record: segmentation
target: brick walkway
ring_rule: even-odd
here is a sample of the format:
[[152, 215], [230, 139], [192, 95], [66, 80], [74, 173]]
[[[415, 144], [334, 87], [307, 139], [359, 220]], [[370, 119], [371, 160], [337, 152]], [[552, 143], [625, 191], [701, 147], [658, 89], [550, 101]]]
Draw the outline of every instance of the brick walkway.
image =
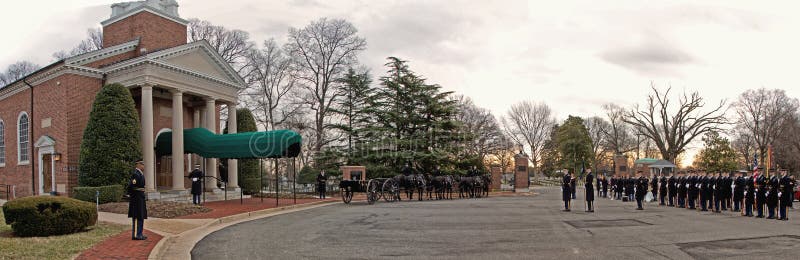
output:
[[[131, 240], [131, 230], [126, 230], [95, 245], [91, 248], [83, 252], [76, 258], [77, 260], [100, 259], [147, 259], [151, 251], [156, 245], [162, 237], [155, 233], [149, 231], [145, 229], [145, 235], [149, 238], [143, 241]], [[147, 225], [145, 221], [145, 227]]]
[[[276, 208], [276, 202], [274, 198], [264, 198], [262, 203], [261, 198], [247, 198], [249, 199], [244, 199], [243, 204], [238, 200], [218, 201], [205, 203], [204, 206], [213, 210], [208, 212], [179, 217], [177, 219], [214, 219], [238, 214], [272, 208]], [[293, 199], [279, 199], [279, 206], [290, 206], [295, 205]], [[297, 199], [297, 205], [302, 204], [321, 201], [320, 199]], [[323, 201], [333, 201], [340, 199], [338, 197], [336, 198], [329, 198]]]

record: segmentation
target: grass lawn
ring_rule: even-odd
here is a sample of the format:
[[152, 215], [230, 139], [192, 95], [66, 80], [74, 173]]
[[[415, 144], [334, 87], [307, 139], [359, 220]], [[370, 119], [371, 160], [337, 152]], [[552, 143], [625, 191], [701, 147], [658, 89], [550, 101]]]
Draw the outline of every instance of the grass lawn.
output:
[[115, 235], [128, 228], [128, 226], [98, 222], [96, 226], [90, 227], [88, 231], [84, 232], [67, 235], [46, 237], [38, 237], [22, 238], [14, 237], [10, 226], [5, 224], [5, 220], [1, 209], [0, 212], [0, 259], [71, 259], [83, 251], [102, 241], [106, 238]]

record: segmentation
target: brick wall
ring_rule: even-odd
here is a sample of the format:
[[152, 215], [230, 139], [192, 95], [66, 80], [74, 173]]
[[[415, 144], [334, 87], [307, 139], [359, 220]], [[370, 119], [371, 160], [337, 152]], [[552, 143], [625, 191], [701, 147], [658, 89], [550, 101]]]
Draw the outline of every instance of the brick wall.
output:
[[104, 46], [112, 46], [130, 41], [141, 36], [139, 49], [146, 48], [149, 52], [179, 46], [187, 43], [187, 30], [186, 26], [146, 11], [143, 11], [119, 21], [108, 25], [103, 28], [103, 42]]

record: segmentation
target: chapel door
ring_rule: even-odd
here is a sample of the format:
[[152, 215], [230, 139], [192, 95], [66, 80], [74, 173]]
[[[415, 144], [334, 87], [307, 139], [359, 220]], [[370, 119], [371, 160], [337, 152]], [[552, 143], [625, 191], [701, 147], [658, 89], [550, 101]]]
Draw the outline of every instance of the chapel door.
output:
[[53, 191], [52, 182], [53, 178], [52, 155], [48, 154], [44, 154], [42, 157], [42, 162], [41, 166], [42, 174], [42, 181], [41, 179], [42, 187], [42, 193], [49, 193]]

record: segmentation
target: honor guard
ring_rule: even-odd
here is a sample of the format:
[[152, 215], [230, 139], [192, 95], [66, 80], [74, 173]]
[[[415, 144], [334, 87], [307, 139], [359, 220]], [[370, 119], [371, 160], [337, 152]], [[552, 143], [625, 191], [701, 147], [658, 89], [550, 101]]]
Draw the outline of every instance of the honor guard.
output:
[[745, 183], [744, 198], [744, 216], [749, 217], [753, 217], [753, 207], [755, 204], [755, 181], [753, 176], [748, 173], [748, 176], [744, 178]]
[[667, 177], [666, 175], [662, 175], [660, 179], [659, 180], [659, 198], [660, 204], [658, 204], [662, 206], [666, 205], [666, 198], [668, 195], [668, 182]]
[[687, 195], [688, 209], [692, 210], [696, 209], [696, 201], [698, 197], [700, 184], [698, 183], [699, 179], [695, 172], [691, 172], [687, 180]]
[[767, 219], [776, 219], [776, 214], [777, 208], [779, 201], [779, 184], [780, 182], [778, 177], [775, 173], [770, 178], [767, 185], [767, 198], [766, 202], [768, 209], [768, 215]]
[[564, 210], [562, 211], [570, 211], [571, 197], [571, 193], [572, 177], [567, 169], [564, 169], [564, 175], [562, 179], [562, 199], [564, 202]]
[[757, 214], [756, 217], [759, 218], [764, 218], [764, 205], [766, 202], [766, 194], [767, 188], [766, 190], [767, 179], [759, 172], [761, 171], [756, 171], [754, 175], [755, 195], [755, 202]]
[[681, 173], [677, 181], [678, 186], [677, 187], [677, 203], [679, 208], [686, 208], [687, 193], [688, 189], [687, 177], [682, 173]]
[[780, 180], [780, 184], [781, 190], [780, 199], [779, 220], [784, 220], [784, 221], [788, 220], [787, 212], [787, 208], [794, 199], [794, 189], [793, 180], [789, 176], [787, 170], [782, 170], [782, 176]]
[[635, 198], [637, 203], [637, 207], [636, 210], [643, 210], [643, 201], [647, 193], [648, 189], [648, 179], [644, 176], [642, 172], [638, 172], [639, 177], [636, 181], [636, 185]]
[[585, 198], [587, 206], [586, 212], [594, 212], [593, 208], [594, 194], [594, 187], [593, 185], [594, 177], [591, 169], [587, 169], [587, 173], [585, 177]]
[[140, 160], [136, 162], [135, 169], [133, 170], [129, 179], [128, 188], [128, 192], [130, 196], [128, 215], [128, 217], [132, 219], [132, 240], [146, 240], [147, 238], [143, 233], [144, 220], [147, 219], [147, 212], [145, 194], [145, 180], [143, 172], [144, 168], [144, 162]]
[[745, 178], [743, 177], [741, 172], [737, 173], [737, 177], [734, 181], [733, 196], [733, 210], [739, 212], [742, 210], [742, 206], [744, 197], [745, 187]]
[[717, 173], [715, 178], [712, 183], [713, 185], [714, 212], [719, 213], [725, 208], [724, 202], [725, 204], [724, 197], [724, 190], [725, 180], [721, 173]]
[[654, 174], [651, 182], [650, 183], [650, 191], [652, 192], [653, 200], [654, 201], [658, 199], [658, 182], [659, 176], [656, 174]]
[[667, 186], [668, 192], [667, 190], [668, 198], [668, 206], [673, 207], [675, 206], [675, 200], [677, 196], [677, 185], [676, 178], [673, 174], [668, 178], [667, 182]]

